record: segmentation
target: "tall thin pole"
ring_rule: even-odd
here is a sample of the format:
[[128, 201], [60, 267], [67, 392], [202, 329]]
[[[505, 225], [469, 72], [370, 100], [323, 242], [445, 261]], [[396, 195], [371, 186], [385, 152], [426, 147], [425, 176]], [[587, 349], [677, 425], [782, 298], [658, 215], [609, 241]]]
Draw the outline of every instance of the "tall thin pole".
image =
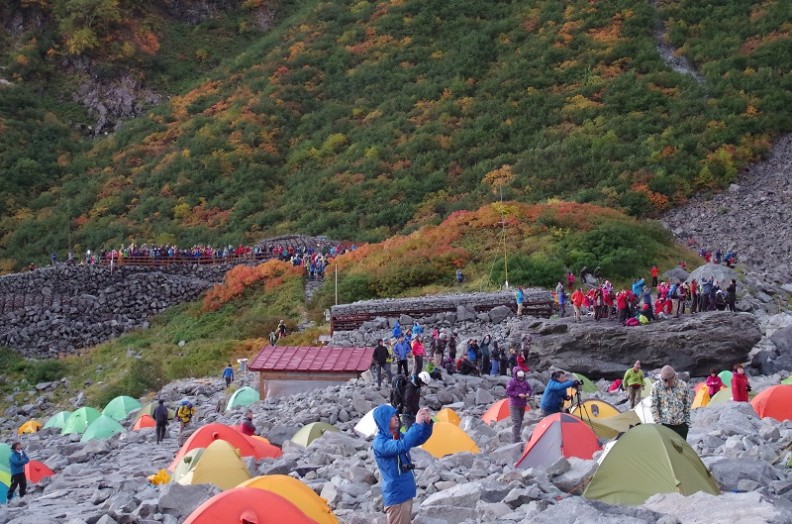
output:
[[[503, 210], [503, 206], [501, 206], [502, 223], [502, 240], [504, 252], [504, 260], [505, 282], [505, 288], [508, 289], [509, 288], [508, 275], [508, 263], [507, 254], [506, 233], [506, 229], [505, 214]], [[500, 201], [503, 205], [503, 198], [502, 185], [503, 184], [499, 185], [500, 193]]]
[[335, 267], [335, 305], [338, 305], [338, 265], [336, 262]]

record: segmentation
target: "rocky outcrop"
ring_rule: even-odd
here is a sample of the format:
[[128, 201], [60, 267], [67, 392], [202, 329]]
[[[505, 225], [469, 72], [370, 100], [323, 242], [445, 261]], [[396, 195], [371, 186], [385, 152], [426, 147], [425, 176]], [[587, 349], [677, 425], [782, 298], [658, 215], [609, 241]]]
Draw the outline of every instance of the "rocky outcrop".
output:
[[728, 191], [713, 195], [701, 194], [695, 196], [686, 204], [670, 211], [663, 217], [663, 222], [678, 239], [690, 245], [695, 249], [704, 248], [736, 251], [739, 262], [758, 272], [765, 281], [786, 284], [792, 283], [792, 230], [789, 226], [792, 215], [792, 209], [789, 204], [792, 197], [792, 135], [787, 135], [777, 141], [767, 159], [745, 168]]
[[511, 332], [516, 336], [527, 333], [532, 335], [530, 358], [543, 370], [554, 366], [570, 369], [596, 377], [619, 378], [635, 360], [641, 360], [643, 367], [649, 369], [671, 364], [678, 369], [687, 371], [693, 376], [706, 376], [711, 368], [721, 369], [746, 360], [750, 351], [761, 338], [762, 333], [755, 317], [747, 313], [709, 312], [633, 327], [625, 327], [607, 321], [575, 323], [568, 319], [556, 320], [526, 320]]
[[144, 87], [139, 79], [134, 78], [131, 74], [127, 73], [109, 79], [103, 79], [95, 75], [85, 76], [73, 95], [74, 100], [87, 108], [96, 121], [91, 130], [93, 135], [116, 131], [123, 121], [137, 117], [143, 114], [152, 106], [161, 102], [163, 97], [150, 89]]

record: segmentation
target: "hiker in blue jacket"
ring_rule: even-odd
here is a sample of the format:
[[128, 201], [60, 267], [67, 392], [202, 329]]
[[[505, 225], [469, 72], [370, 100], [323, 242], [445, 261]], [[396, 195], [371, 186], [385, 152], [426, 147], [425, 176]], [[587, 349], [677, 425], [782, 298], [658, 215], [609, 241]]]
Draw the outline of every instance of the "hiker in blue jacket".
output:
[[384, 508], [388, 524], [407, 524], [411, 522], [412, 504], [417, 492], [413, 465], [409, 452], [411, 448], [422, 445], [429, 439], [432, 433], [433, 424], [428, 407], [418, 411], [415, 422], [403, 436], [399, 430], [400, 423], [396, 408], [386, 403], [375, 408], [373, 415], [378, 431], [373, 442], [374, 457], [380, 472]]
[[25, 473], [25, 466], [30, 461], [19, 442], [14, 442], [11, 447], [11, 453], [9, 457], [9, 462], [11, 477], [11, 483], [7, 493], [7, 500], [10, 501], [18, 485], [19, 488], [19, 495], [21, 499], [27, 492], [27, 481]]
[[229, 387], [231, 383], [234, 379], [234, 372], [232, 367], [230, 363], [229, 363], [222, 373], [222, 377], [225, 381], [226, 382], [226, 386]]
[[547, 416], [552, 414], [561, 412], [563, 401], [568, 399], [566, 392], [567, 388], [580, 386], [580, 382], [576, 380], [565, 380], [566, 376], [565, 372], [559, 370], [552, 373], [551, 379], [546, 386], [541, 401], [540, 406], [543, 416]]
[[413, 351], [408, 341], [406, 341], [404, 335], [397, 336], [398, 340], [393, 349], [394, 354], [397, 360], [397, 373], [402, 373], [406, 376], [409, 376], [408, 365], [408, 355]]

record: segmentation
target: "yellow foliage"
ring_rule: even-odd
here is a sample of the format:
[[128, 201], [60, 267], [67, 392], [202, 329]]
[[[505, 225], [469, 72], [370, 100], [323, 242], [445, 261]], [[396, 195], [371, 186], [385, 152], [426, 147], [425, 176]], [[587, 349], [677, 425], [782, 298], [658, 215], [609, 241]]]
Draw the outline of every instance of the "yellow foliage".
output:
[[599, 108], [603, 106], [602, 103], [593, 101], [579, 94], [567, 99], [567, 103], [562, 107], [562, 112], [567, 113], [571, 113], [583, 110]]

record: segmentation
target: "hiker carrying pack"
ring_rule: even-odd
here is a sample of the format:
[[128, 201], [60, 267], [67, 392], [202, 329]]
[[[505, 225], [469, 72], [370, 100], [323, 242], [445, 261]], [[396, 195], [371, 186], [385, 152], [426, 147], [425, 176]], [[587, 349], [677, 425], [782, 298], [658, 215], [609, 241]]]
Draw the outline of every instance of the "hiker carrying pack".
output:
[[393, 379], [390, 394], [390, 404], [397, 409], [397, 412], [400, 416], [403, 412], [405, 398], [405, 394], [408, 381], [407, 377], [403, 374], [398, 374]]

